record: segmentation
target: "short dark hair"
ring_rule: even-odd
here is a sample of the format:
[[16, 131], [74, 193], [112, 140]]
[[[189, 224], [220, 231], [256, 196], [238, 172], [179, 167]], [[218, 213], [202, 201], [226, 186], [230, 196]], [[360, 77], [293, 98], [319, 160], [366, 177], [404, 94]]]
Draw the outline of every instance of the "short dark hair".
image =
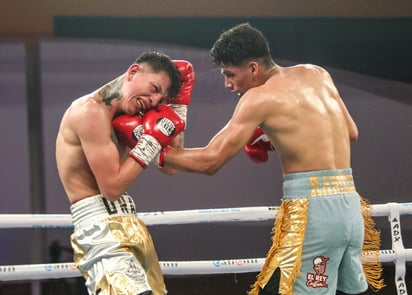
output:
[[173, 61], [167, 55], [157, 51], [146, 51], [139, 56], [135, 61], [136, 64], [147, 63], [151, 67], [154, 73], [158, 73], [164, 71], [169, 76], [171, 83], [170, 87], [167, 90], [168, 95], [171, 97], [175, 97], [180, 91], [182, 82], [181, 83], [180, 73], [177, 67]]
[[249, 60], [256, 59], [260, 61], [265, 66], [269, 66], [273, 64], [269, 45], [267, 40], [261, 31], [253, 27], [248, 23], [242, 23], [222, 33], [216, 41], [210, 51], [213, 64], [217, 67], [224, 65], [231, 65], [238, 66]]

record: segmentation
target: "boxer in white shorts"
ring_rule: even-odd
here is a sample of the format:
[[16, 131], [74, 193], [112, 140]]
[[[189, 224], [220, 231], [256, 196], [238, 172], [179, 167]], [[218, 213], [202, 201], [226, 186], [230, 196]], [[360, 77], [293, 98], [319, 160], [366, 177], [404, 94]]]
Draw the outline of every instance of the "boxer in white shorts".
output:
[[76, 265], [82, 273], [86, 280], [86, 286], [90, 294], [97, 295], [109, 295], [111, 287], [116, 294], [167, 294], [157, 255], [150, 235], [144, 223], [137, 217], [133, 200], [129, 195], [122, 195], [117, 201], [111, 202], [99, 195], [86, 198], [71, 206], [71, 210], [74, 227], [74, 232], [71, 238], [72, 246], [74, 250], [74, 260]]
[[[159, 105], [178, 96], [182, 87], [180, 67], [165, 54], [155, 51], [147, 51], [138, 56], [125, 72], [97, 89], [74, 100], [66, 110], [61, 120], [56, 140], [56, 159], [59, 176], [71, 206], [75, 228], [72, 240], [75, 256], [75, 262], [86, 278], [86, 284], [90, 295], [165, 295], [166, 291], [158, 260], [149, 234], [144, 224], [137, 218], [133, 201], [126, 193], [144, 171], [146, 167], [156, 160], [159, 152], [169, 145], [178, 146], [182, 144], [180, 133], [186, 127], [183, 119], [173, 110], [172, 106]], [[122, 114], [137, 118], [143, 127], [139, 139], [135, 138], [132, 148], [119, 139], [112, 122]]]

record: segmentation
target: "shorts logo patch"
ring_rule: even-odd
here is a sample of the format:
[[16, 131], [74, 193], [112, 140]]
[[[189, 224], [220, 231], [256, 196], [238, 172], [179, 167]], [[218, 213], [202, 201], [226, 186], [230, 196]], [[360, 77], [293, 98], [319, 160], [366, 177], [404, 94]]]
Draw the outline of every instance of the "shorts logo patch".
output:
[[133, 260], [130, 260], [129, 264], [129, 268], [127, 270], [126, 274], [131, 277], [135, 277], [140, 275], [141, 274], [141, 270], [140, 269]]
[[328, 288], [327, 281], [328, 277], [329, 276], [325, 274], [326, 270], [326, 266], [327, 262], [329, 259], [328, 257], [320, 256], [316, 256], [313, 260], [313, 269], [316, 273], [307, 273], [306, 276], [306, 285], [307, 287], [316, 288]]

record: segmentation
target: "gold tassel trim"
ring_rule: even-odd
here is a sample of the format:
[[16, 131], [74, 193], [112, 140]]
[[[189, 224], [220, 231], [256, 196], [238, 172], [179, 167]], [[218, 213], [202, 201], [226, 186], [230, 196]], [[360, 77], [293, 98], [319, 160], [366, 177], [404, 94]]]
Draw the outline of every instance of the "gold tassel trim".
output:
[[[300, 274], [301, 265], [302, 259], [301, 255], [302, 251], [304, 234], [307, 221], [307, 211], [308, 199], [300, 199], [298, 200], [289, 200], [283, 201], [279, 209], [275, 224], [272, 230], [272, 245], [266, 257], [264, 265], [257, 278], [256, 282], [251, 286], [251, 290], [246, 294], [251, 295], [258, 295], [260, 288], [265, 287], [272, 275], [277, 268], [280, 268], [280, 272], [279, 293], [286, 295], [293, 295], [293, 286], [296, 276]], [[286, 239], [287, 243], [292, 241], [300, 245], [297, 248], [291, 249], [291, 251], [279, 248], [281, 241]], [[293, 223], [295, 233], [286, 237], [282, 235], [282, 227], [289, 227], [291, 222]], [[284, 256], [293, 255], [295, 256], [294, 263], [288, 266], [282, 265]]]
[[282, 223], [284, 214], [284, 207], [282, 203], [279, 209], [276, 217], [276, 221], [272, 230], [272, 245], [266, 257], [265, 262], [261, 271], [257, 277], [257, 279], [253, 285], [252, 284], [251, 289], [246, 295], [258, 295], [260, 286], [263, 284], [267, 277], [271, 275], [270, 271], [274, 271], [269, 268], [269, 264], [271, 263], [277, 247], [279, 243]]
[[379, 261], [379, 252], [381, 244], [380, 231], [376, 229], [374, 221], [372, 217], [372, 207], [364, 197], [360, 197], [361, 204], [362, 208], [362, 213], [364, 221], [365, 233], [364, 231], [363, 253], [368, 252], [368, 261], [363, 263], [363, 270], [368, 284], [374, 292], [378, 292], [381, 288], [385, 287], [384, 281], [382, 277], [383, 269], [381, 264]]

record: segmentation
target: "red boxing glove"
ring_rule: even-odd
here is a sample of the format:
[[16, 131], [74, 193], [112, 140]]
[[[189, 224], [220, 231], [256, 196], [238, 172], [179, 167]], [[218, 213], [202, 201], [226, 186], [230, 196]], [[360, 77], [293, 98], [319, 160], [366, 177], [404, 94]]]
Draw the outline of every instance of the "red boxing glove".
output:
[[268, 151], [274, 150], [274, 147], [267, 136], [261, 128], [257, 127], [254, 133], [250, 139], [244, 147], [245, 153], [249, 156], [251, 160], [257, 163], [265, 163], [268, 159]]
[[134, 148], [128, 154], [143, 166], [145, 169], [158, 155], [163, 148], [167, 147], [171, 140], [177, 136], [185, 128], [185, 123], [175, 111], [167, 106], [161, 105], [154, 109], [150, 110], [143, 115], [143, 132]]
[[119, 142], [126, 144], [129, 148], [133, 148], [137, 143], [141, 136], [143, 132], [143, 121], [141, 115], [134, 115], [122, 114], [117, 117], [112, 121], [112, 125], [114, 129]]
[[195, 77], [194, 69], [191, 63], [185, 60], [174, 60], [175, 65], [177, 66], [180, 73], [180, 77], [182, 82], [181, 90], [176, 97], [168, 99], [165, 103], [169, 105], [184, 121], [186, 124], [187, 120], [187, 107], [190, 103], [194, 85]]

